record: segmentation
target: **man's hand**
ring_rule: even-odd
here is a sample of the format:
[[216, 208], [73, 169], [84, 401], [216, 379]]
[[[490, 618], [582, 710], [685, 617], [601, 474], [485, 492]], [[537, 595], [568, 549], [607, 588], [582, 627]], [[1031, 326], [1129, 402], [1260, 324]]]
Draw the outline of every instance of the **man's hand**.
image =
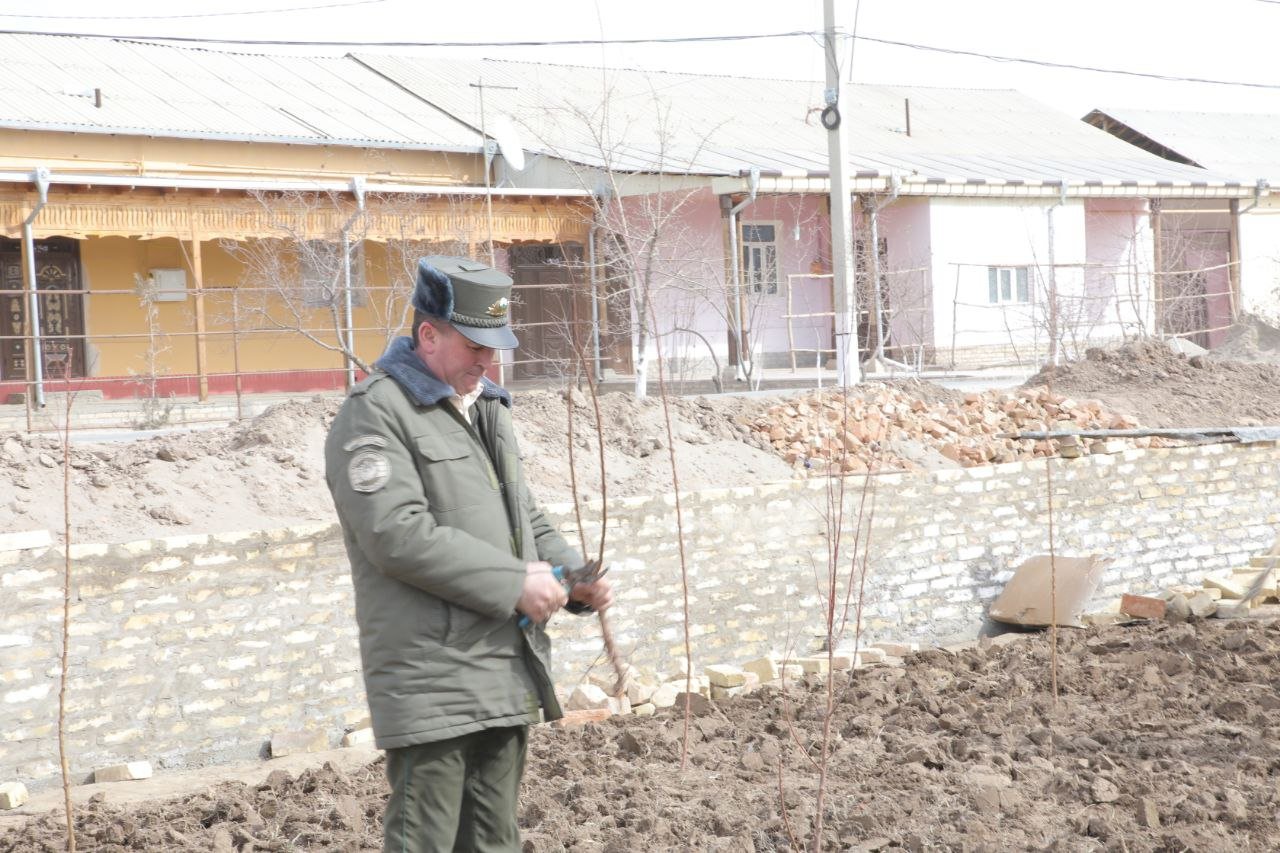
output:
[[613, 593], [608, 578], [601, 577], [591, 583], [577, 584], [573, 587], [569, 595], [570, 599], [588, 606], [597, 612], [601, 612], [609, 608], [613, 602]]
[[536, 623], [544, 623], [567, 602], [567, 596], [562, 584], [553, 576], [551, 563], [538, 561], [526, 563], [526, 576], [521, 594], [515, 608]]

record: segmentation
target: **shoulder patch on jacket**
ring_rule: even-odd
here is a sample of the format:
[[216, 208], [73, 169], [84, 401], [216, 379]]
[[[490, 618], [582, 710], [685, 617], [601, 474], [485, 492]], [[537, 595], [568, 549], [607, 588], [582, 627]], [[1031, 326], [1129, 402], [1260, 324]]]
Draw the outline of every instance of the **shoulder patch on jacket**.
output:
[[348, 465], [348, 479], [353, 490], [363, 493], [373, 493], [383, 488], [389, 482], [391, 471], [389, 461], [379, 450], [367, 449], [356, 453], [351, 459]]

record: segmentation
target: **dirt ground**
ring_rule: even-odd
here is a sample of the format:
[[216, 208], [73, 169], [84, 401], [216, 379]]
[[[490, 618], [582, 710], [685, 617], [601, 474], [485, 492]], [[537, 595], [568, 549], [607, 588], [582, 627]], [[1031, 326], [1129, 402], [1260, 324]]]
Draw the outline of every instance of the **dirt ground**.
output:
[[[323, 441], [340, 399], [317, 396], [276, 405], [253, 420], [213, 430], [166, 434], [126, 443], [72, 444], [69, 499], [73, 542], [110, 542], [194, 532], [220, 532], [332, 520], [333, 512], [323, 473]], [[1280, 332], [1260, 322], [1242, 326], [1223, 351], [1253, 359], [1227, 362], [1218, 356], [1186, 358], [1158, 342], [1140, 342], [1109, 350], [1091, 350], [1086, 359], [1041, 372], [1027, 386], [1050, 384], [1055, 393], [1092, 400], [1145, 426], [1230, 426], [1280, 422]], [[772, 408], [803, 393], [770, 395], [671, 398], [670, 413], [680, 487], [685, 490], [778, 481], [816, 473], [787, 460], [759, 427]], [[666, 420], [661, 400], [616, 392], [600, 395], [608, 482], [600, 484], [594, 406], [586, 396], [574, 391], [576, 491], [583, 496], [623, 496], [669, 492], [672, 482]], [[63, 538], [63, 450], [53, 435], [0, 433], [0, 478], [14, 487], [0, 492], [0, 531], [50, 529], [58, 541]], [[573, 495], [566, 443], [569, 407], [563, 391], [530, 391], [517, 394], [514, 414], [532, 491], [543, 502], [568, 501]], [[957, 411], [965, 396], [928, 382], [896, 382], [891, 396], [876, 382], [856, 387], [851, 393], [867, 401], [892, 396], [906, 410], [915, 399], [935, 410]], [[881, 462], [899, 460], [918, 468], [958, 464], [945, 458], [949, 436], [925, 446], [912, 438], [863, 449]]]
[[1247, 362], [1265, 362], [1273, 364], [1280, 364], [1280, 328], [1270, 324], [1255, 316], [1245, 315], [1228, 333], [1225, 341], [1211, 352], [1214, 358]]
[[[1178, 427], [1224, 427], [1280, 424], [1280, 348], [1280, 332], [1260, 324], [1245, 327], [1223, 350], [1200, 356], [1187, 357], [1156, 341], [1141, 341], [1110, 349], [1090, 349], [1083, 360], [1043, 370], [1028, 381], [1028, 385], [1050, 385], [1059, 393], [1103, 399], [1111, 408], [1131, 414], [1143, 426]], [[1264, 349], [1258, 346], [1259, 328], [1277, 336], [1274, 347]]]
[[[793, 850], [808, 846], [813, 834], [823, 723], [830, 721], [830, 753], [824, 811], [824, 849], [944, 851], [1265, 851], [1280, 847], [1280, 697], [1274, 676], [1280, 655], [1280, 621], [1244, 619], [1061, 631], [1057, 655], [1058, 700], [1051, 693], [1051, 651], [1047, 634], [1010, 635], [957, 651], [928, 650], [901, 664], [835, 674], [829, 712], [826, 683], [818, 679], [694, 708], [687, 769], [680, 769], [683, 714], [667, 710], [652, 718], [622, 717], [576, 729], [538, 728], [533, 733], [520, 813], [525, 851]], [[76, 812], [79, 849], [169, 851], [377, 850], [386, 789], [381, 761], [355, 771], [324, 769], [272, 774], [262, 785], [226, 784], [180, 799], [124, 808], [98, 801]], [[0, 837], [0, 852], [63, 850], [60, 819], [47, 815]]]
[[[637, 849], [784, 850], [806, 845], [812, 834], [821, 729], [829, 718], [831, 754], [823, 814], [826, 849], [1002, 850], [1278, 850], [1280, 835], [1280, 624], [1261, 620], [1213, 621], [1063, 632], [1057, 656], [1060, 698], [1050, 694], [1050, 646], [1041, 634], [954, 652], [928, 651], [898, 665], [836, 675], [830, 713], [824, 681], [765, 688], [753, 695], [697, 709], [686, 769], [680, 770], [681, 717], [666, 710], [654, 718], [620, 718], [579, 729], [538, 728], [534, 733], [521, 813], [526, 850], [628, 851]], [[72, 446], [70, 495], [75, 541], [108, 541], [188, 532], [242, 529], [332, 518], [320, 447], [340, 400], [314, 397], [277, 406], [252, 421], [202, 432], [161, 435], [131, 443]], [[375, 850], [386, 789], [379, 762], [365, 767], [273, 773], [263, 784], [225, 783], [189, 796], [125, 806], [101, 799], [76, 810], [80, 850]], [[1243, 330], [1225, 351], [1250, 360], [1179, 356], [1155, 342], [1100, 352], [1031, 379], [1061, 394], [1094, 399], [1149, 426], [1280, 423], [1280, 378], [1266, 326]], [[752, 424], [780, 401], [777, 397], [676, 398], [670, 406], [680, 485], [685, 489], [785, 479], [800, 474]], [[574, 405], [579, 494], [599, 495], [598, 458], [589, 399], [542, 391], [519, 394], [516, 416], [531, 485], [544, 502], [571, 497], [566, 448], [568, 403]], [[600, 400], [610, 496], [642, 494], [670, 489], [668, 439], [662, 402], [613, 393]], [[0, 475], [17, 487], [0, 494], [0, 530], [62, 529], [62, 450], [52, 436], [0, 435]], [[0, 836], [0, 852], [63, 849], [61, 823], [48, 815]], [[912, 381], [895, 389], [932, 405], [962, 403], [964, 394]], [[884, 396], [881, 386], [864, 386], [857, 393]]]

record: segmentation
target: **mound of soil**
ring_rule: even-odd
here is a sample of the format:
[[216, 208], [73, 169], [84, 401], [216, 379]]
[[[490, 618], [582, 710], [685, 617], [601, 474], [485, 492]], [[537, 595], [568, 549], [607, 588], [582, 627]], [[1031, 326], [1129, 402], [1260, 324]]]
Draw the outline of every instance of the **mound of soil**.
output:
[[1225, 340], [1209, 354], [1215, 358], [1248, 362], [1268, 362], [1274, 364], [1280, 363], [1280, 329], [1255, 316], [1246, 314], [1228, 332]]
[[[572, 500], [574, 479], [579, 495], [598, 496], [604, 491], [611, 497], [653, 494], [672, 491], [671, 444], [675, 445], [676, 472], [681, 490], [770, 482], [792, 478], [792, 469], [767, 443], [757, 442], [748, 423], [769, 401], [738, 397], [669, 397], [667, 403], [670, 419], [670, 440], [663, 400], [652, 397], [637, 400], [631, 393], [610, 392], [599, 395], [599, 419], [604, 431], [606, 483], [600, 481], [600, 440], [596, 427], [596, 405], [589, 396], [575, 390], [568, 395], [555, 391], [525, 391], [517, 396], [514, 411], [529, 486], [543, 502]], [[573, 414], [572, 471], [569, 450], [570, 401]]]
[[[1064, 414], [1048, 407], [1069, 397], [1082, 401], [1080, 411], [1064, 413], [1076, 427], [1104, 425], [1123, 415], [1146, 426], [1227, 426], [1280, 423], [1280, 364], [1223, 362], [1204, 356], [1188, 359], [1153, 341], [1107, 350], [1090, 350], [1086, 359], [1037, 374], [1026, 386], [1051, 386], [1046, 395], [963, 394], [921, 381], [856, 386], [844, 400], [858, 411], [874, 409], [897, 425], [882, 438], [859, 442], [861, 466], [916, 469], [1011, 461], [1028, 449], [993, 437], [1005, 431], [1054, 425]], [[323, 442], [341, 398], [320, 396], [276, 405], [255, 419], [219, 429], [160, 435], [129, 443], [72, 444], [69, 496], [72, 539], [81, 542], [111, 542], [184, 533], [258, 529], [335, 518], [323, 474]], [[668, 403], [615, 392], [599, 396], [599, 421], [603, 423], [605, 483], [600, 480], [600, 443], [596, 429], [596, 403], [580, 392], [528, 391], [517, 394], [514, 416], [532, 492], [545, 503], [571, 500], [573, 494], [615, 497], [663, 493], [672, 490], [671, 449], [674, 445], [679, 488], [687, 490], [774, 482], [826, 471], [804, 466], [815, 455], [812, 435], [800, 435], [787, 412], [807, 406], [805, 392], [767, 396], [670, 397]], [[63, 539], [63, 449], [56, 435], [0, 434], [0, 476], [14, 487], [0, 493], [0, 531], [47, 529]], [[837, 436], [817, 436], [830, 452]], [[1047, 442], [1026, 452], [1054, 453]], [[569, 452], [570, 410], [573, 414], [572, 466]]]
[[[274, 406], [254, 420], [214, 430], [167, 434], [131, 442], [71, 445], [69, 456], [71, 471], [68, 493], [73, 542], [108, 542], [171, 535], [197, 529], [202, 533], [251, 529], [332, 518], [332, 503], [323, 479], [323, 441], [340, 400], [318, 398], [308, 401], [293, 401]], [[57, 436], [36, 434], [0, 435], [0, 475], [15, 487], [0, 496], [0, 530], [50, 529], [60, 541], [63, 529], [63, 448]]]
[[[1134, 851], [1239, 851], [1272, 849], [1280, 831], [1280, 703], [1273, 676], [1280, 638], [1277, 621], [1213, 621], [1061, 632], [1056, 653], [1058, 698], [1051, 693], [1053, 659], [1047, 635], [1010, 635], [955, 652], [932, 650], [910, 656], [903, 665], [873, 668], [754, 693], [720, 703], [694, 702], [686, 766], [682, 769], [683, 713], [618, 718], [579, 729], [535, 728], [520, 811], [525, 851], [614, 851], [655, 849], [761, 851], [810, 849], [821, 788], [823, 849]], [[124, 809], [97, 801], [75, 815], [81, 847], [94, 850], [353, 851], [377, 849], [386, 790], [379, 761], [346, 775], [329, 767], [292, 778], [280, 771], [259, 786], [223, 785], [185, 798]], [[61, 822], [48, 814], [0, 837], [0, 851], [64, 850]], [[826, 730], [826, 773], [820, 776]]]
[[[70, 512], [74, 542], [107, 542], [171, 535], [188, 531], [215, 532], [252, 529], [334, 519], [332, 501], [324, 481], [323, 443], [342, 399], [320, 396], [275, 405], [252, 420], [218, 429], [160, 435], [133, 442], [71, 445]], [[681, 489], [773, 481], [792, 477], [791, 468], [767, 445], [756, 442], [744, 422], [762, 405], [759, 401], [730, 398], [670, 398], [669, 405]], [[608, 494], [614, 497], [669, 492], [672, 481], [666, 419], [661, 401], [612, 392], [601, 396], [600, 411], [604, 426]], [[0, 475], [14, 486], [0, 495], [0, 531], [50, 529], [60, 541], [63, 529], [63, 449], [57, 435], [0, 434]], [[567, 443], [569, 415], [566, 396], [559, 391], [530, 391], [519, 394], [513, 411], [532, 491], [545, 503], [573, 499]], [[601, 494], [594, 404], [575, 391], [575, 466], [579, 493]]]
[[1024, 387], [1049, 386], [1054, 392], [1098, 399], [1112, 409], [1132, 415], [1146, 427], [1224, 427], [1280, 424], [1280, 365], [1267, 362], [1244, 362], [1219, 359], [1206, 355], [1188, 357], [1155, 340], [1143, 340], [1108, 349], [1094, 348], [1087, 350], [1085, 359], [1054, 367], [1046, 367], [1026, 382]]

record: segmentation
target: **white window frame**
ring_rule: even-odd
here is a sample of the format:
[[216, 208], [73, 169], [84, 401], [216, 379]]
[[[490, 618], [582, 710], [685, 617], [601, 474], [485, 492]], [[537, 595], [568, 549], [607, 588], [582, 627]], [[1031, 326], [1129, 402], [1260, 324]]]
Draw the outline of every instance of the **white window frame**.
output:
[[[744, 288], [748, 293], [760, 295], [778, 295], [781, 277], [778, 235], [783, 227], [781, 221], [740, 221], [739, 226], [741, 277]], [[748, 228], [773, 227], [773, 237], [772, 241], [747, 240]], [[751, 251], [759, 249], [766, 264], [771, 253], [772, 257], [771, 270], [766, 270], [748, 262]], [[752, 275], [758, 269], [760, 274]]]
[[987, 305], [1026, 305], [1032, 303], [1031, 272], [1030, 266], [987, 266]]
[[145, 297], [153, 302], [184, 302], [188, 297], [186, 271], [180, 268], [152, 268], [149, 274], [149, 285], [146, 289]]

